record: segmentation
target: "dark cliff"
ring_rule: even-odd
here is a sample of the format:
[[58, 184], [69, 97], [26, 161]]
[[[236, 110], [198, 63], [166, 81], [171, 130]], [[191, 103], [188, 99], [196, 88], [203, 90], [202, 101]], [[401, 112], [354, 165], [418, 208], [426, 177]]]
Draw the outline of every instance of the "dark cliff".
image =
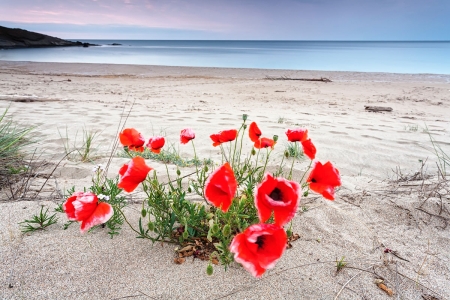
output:
[[16, 28], [9, 28], [0, 26], [0, 48], [8, 49], [9, 48], [20, 48], [43, 47], [49, 47], [72, 46], [81, 46], [86, 47], [91, 46], [95, 46], [97, 45], [86, 43], [78, 42], [74, 42], [61, 39], [38, 33]]

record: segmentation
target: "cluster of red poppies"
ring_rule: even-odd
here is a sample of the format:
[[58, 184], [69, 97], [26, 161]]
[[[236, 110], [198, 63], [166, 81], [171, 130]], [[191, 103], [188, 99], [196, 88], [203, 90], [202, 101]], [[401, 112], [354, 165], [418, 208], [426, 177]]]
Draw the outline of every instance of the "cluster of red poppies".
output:
[[[275, 177], [270, 174], [266, 174], [254, 193], [254, 199], [260, 223], [249, 226], [245, 231], [236, 235], [230, 245], [230, 250], [234, 255], [234, 259], [254, 276], [259, 277], [267, 270], [274, 266], [285, 250], [288, 236], [282, 227], [292, 220], [296, 213], [302, 192], [301, 186], [296, 182], [280, 177]], [[81, 229], [83, 233], [93, 226], [106, 222], [113, 214], [113, 209], [108, 203], [100, 202], [94, 193], [78, 193], [72, 195], [64, 205], [64, 209], [69, 219], [81, 221]], [[204, 188], [204, 196], [209, 203], [226, 213], [234, 201], [238, 185], [232, 166], [227, 162], [208, 176]], [[341, 184], [339, 173], [330, 162], [323, 164], [317, 161], [313, 166], [311, 173], [306, 181], [312, 191], [322, 194], [327, 199], [334, 200], [334, 189]], [[132, 192], [140, 183], [144, 181], [152, 168], [146, 165], [145, 161], [141, 156], [136, 156], [127, 164], [123, 165], [119, 172], [120, 176], [118, 187], [128, 192]], [[308, 137], [308, 130], [300, 128], [286, 131], [288, 142], [301, 143], [304, 152], [311, 160], [315, 160], [316, 148]], [[145, 140], [139, 132], [131, 127], [122, 131], [119, 137], [123, 146], [135, 151], [144, 151]], [[274, 147], [276, 140], [264, 137], [254, 121], [249, 127], [249, 136], [256, 149]], [[214, 147], [235, 140], [238, 134], [236, 129], [221, 131], [210, 136]], [[164, 137], [157, 136], [150, 138], [146, 146], [154, 153], [159, 153], [165, 142]], [[192, 129], [182, 129], [180, 136], [180, 142], [184, 145], [196, 137]], [[270, 225], [266, 222], [274, 220]]]

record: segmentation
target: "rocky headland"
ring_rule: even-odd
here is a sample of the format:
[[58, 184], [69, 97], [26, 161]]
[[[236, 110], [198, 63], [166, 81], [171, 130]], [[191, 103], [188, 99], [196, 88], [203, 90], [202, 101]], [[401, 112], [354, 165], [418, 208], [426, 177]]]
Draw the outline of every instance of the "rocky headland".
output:
[[66, 40], [42, 34], [21, 29], [17, 28], [9, 28], [0, 26], [0, 49], [26, 48], [45, 47], [57, 47], [78, 46], [82, 47], [99, 46], [94, 44], [79, 42], [80, 41], [75, 42]]

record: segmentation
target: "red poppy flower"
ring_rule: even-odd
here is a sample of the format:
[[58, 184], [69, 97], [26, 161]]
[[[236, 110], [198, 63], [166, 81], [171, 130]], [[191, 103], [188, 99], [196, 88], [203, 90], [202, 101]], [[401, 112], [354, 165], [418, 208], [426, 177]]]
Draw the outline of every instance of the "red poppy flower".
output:
[[154, 153], [160, 153], [161, 149], [164, 145], [165, 144], [165, 140], [164, 137], [158, 136], [154, 137], [150, 137], [149, 141], [146, 146]]
[[213, 142], [213, 146], [215, 147], [223, 143], [232, 141], [236, 139], [238, 131], [234, 129], [230, 130], [221, 131], [217, 134], [214, 134], [210, 135], [210, 137]]
[[205, 198], [215, 206], [221, 208], [224, 212], [228, 211], [233, 199], [237, 189], [237, 182], [235, 178], [234, 173], [231, 167], [228, 162], [213, 172], [208, 178], [205, 184]]
[[180, 141], [182, 144], [186, 144], [187, 143], [191, 140], [195, 138], [195, 134], [193, 130], [189, 128], [186, 128], [181, 131], [180, 137]]
[[84, 233], [94, 226], [102, 224], [106, 222], [113, 216], [114, 212], [112, 207], [110, 204], [103, 202], [98, 202], [97, 196], [93, 193], [89, 192], [85, 193], [81, 192], [77, 192], [72, 194], [63, 205], [63, 208], [69, 220], [73, 221], [77, 221], [81, 222], [81, 232]]
[[271, 147], [273, 150], [274, 144], [275, 146], [275, 141], [272, 139], [266, 138], [264, 137], [259, 139], [254, 143], [254, 147], [257, 149], [266, 148]]
[[260, 136], [262, 135], [261, 130], [260, 130], [255, 122], [252, 122], [249, 127], [249, 136], [252, 142], [255, 143], [259, 140]]
[[240, 264], [255, 277], [261, 277], [266, 270], [273, 268], [278, 260], [282, 255], [286, 247], [287, 239], [286, 232], [280, 226], [272, 224], [255, 224], [248, 227], [244, 232], [239, 234], [234, 237], [230, 245], [230, 250], [234, 255], [234, 260]]
[[289, 128], [286, 132], [287, 137], [289, 142], [295, 142], [300, 141], [300, 142], [304, 141], [308, 139], [308, 130], [306, 129], [300, 128], [292, 130], [290, 129]]
[[153, 169], [146, 165], [144, 158], [137, 156], [132, 159], [128, 164], [124, 164], [119, 171], [120, 176], [121, 174], [120, 180], [117, 186], [123, 189], [127, 192], [131, 192], [146, 178], [148, 173]]
[[130, 150], [142, 152], [144, 151], [144, 147], [143, 146], [145, 142], [145, 140], [141, 134], [136, 129], [132, 128], [127, 128], [122, 131], [119, 135], [120, 141], [122, 145], [128, 147]]
[[282, 226], [291, 220], [294, 216], [297, 210], [300, 198], [301, 190], [300, 185], [293, 181], [289, 181], [283, 178], [273, 178], [270, 174], [266, 174], [265, 178], [258, 187], [255, 193], [255, 205], [258, 210], [259, 219], [261, 223], [265, 222], [271, 217], [272, 211], [274, 214], [275, 224]]
[[314, 145], [311, 140], [312, 139], [308, 139], [306, 140], [301, 142], [303, 149], [304, 153], [312, 160], [316, 159], [315, 158], [316, 153], [316, 149]]
[[320, 194], [325, 198], [330, 200], [334, 200], [334, 188], [341, 185], [341, 181], [340, 177], [339, 172], [329, 161], [323, 165], [318, 161], [311, 172], [307, 181], [309, 184], [311, 190]]

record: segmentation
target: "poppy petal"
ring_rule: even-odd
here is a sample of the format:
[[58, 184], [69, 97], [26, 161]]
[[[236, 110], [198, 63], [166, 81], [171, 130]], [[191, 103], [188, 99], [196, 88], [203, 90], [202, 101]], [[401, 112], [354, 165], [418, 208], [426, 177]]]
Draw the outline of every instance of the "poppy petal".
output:
[[72, 194], [63, 205], [63, 209], [65, 212], [68, 219], [68, 220], [75, 221], [76, 221], [75, 209], [73, 203], [77, 198], [78, 197], [84, 194], [83, 192], [76, 192]]
[[225, 130], [220, 132], [219, 135], [219, 139], [221, 143], [232, 141], [236, 139], [238, 130], [233, 129], [231, 130]]
[[340, 177], [339, 172], [329, 161], [323, 165], [319, 162], [316, 162], [307, 180], [309, 184], [310, 189], [317, 193], [322, 194], [323, 197], [330, 200], [334, 200], [334, 194], [335, 188], [341, 185], [341, 181]]
[[306, 140], [301, 142], [303, 149], [304, 152], [306, 156], [307, 156], [312, 160], [316, 159], [315, 158], [316, 153], [316, 149], [314, 145], [310, 139]]
[[164, 137], [160, 136], [156, 136], [151, 138], [150, 137], [149, 141], [146, 146], [154, 153], [160, 153], [161, 149], [165, 145], [165, 141]]
[[254, 143], [259, 140], [260, 136], [262, 135], [261, 131], [255, 122], [252, 122], [249, 127], [249, 134], [250, 140]]
[[109, 204], [104, 202], [100, 202], [96, 207], [96, 208], [92, 214], [87, 218], [82, 221], [81, 228], [81, 233], [84, 233], [94, 226], [102, 224], [106, 222], [113, 216], [114, 212], [112, 206]]
[[89, 217], [94, 211], [97, 206], [98, 200], [97, 195], [93, 194], [95, 193], [88, 192], [87, 193], [83, 193], [77, 197], [75, 201], [71, 202], [75, 210], [75, 217], [77, 221], [81, 221]]
[[262, 224], [250, 225], [244, 232], [236, 235], [233, 239], [230, 245], [230, 250], [234, 255], [235, 262], [241, 263], [244, 268], [256, 277], [261, 277], [266, 270], [274, 267], [276, 263], [282, 255], [286, 247], [287, 237], [286, 232], [279, 226], [272, 224]]
[[273, 211], [274, 214], [275, 224], [282, 226], [289, 222], [295, 216], [301, 196], [301, 188], [299, 184], [293, 181], [286, 180], [285, 178], [276, 178], [269, 174], [266, 174], [264, 179], [258, 186], [255, 192], [255, 205], [258, 211], [260, 222], [266, 222], [270, 217]]
[[127, 128], [122, 131], [119, 135], [119, 137], [120, 141], [123, 146], [129, 147], [129, 149], [139, 151], [144, 144], [145, 140], [142, 136], [136, 129], [132, 128]]
[[288, 139], [288, 141], [293, 142], [300, 142], [304, 141], [308, 139], [308, 130], [303, 128], [299, 128], [293, 130], [289, 129], [286, 131], [286, 135]]
[[220, 139], [220, 134], [213, 134], [211, 135], [210, 136], [210, 137], [213, 142], [213, 146], [215, 147], [221, 144]]
[[234, 173], [229, 163], [225, 163], [225, 164], [213, 172], [208, 178], [205, 184], [205, 198], [216, 207], [221, 208], [224, 212], [228, 211], [233, 199], [237, 189], [237, 182], [235, 178]]
[[274, 144], [275, 146], [275, 141], [272, 139], [266, 138], [264, 137], [259, 139], [254, 143], [254, 147], [257, 149], [259, 149], [271, 147], [273, 149]]
[[[120, 180], [117, 186], [123, 189], [127, 192], [131, 192], [146, 178], [148, 173], [153, 169], [146, 165], [144, 158], [138, 156], [131, 159], [130, 163], [126, 164], [120, 169], [119, 174], [121, 174]], [[125, 168], [126, 165], [126, 170]]]
[[180, 141], [182, 144], [186, 144], [187, 143], [191, 140], [195, 138], [195, 134], [193, 130], [189, 128], [185, 128], [187, 129], [183, 129], [180, 134]]

